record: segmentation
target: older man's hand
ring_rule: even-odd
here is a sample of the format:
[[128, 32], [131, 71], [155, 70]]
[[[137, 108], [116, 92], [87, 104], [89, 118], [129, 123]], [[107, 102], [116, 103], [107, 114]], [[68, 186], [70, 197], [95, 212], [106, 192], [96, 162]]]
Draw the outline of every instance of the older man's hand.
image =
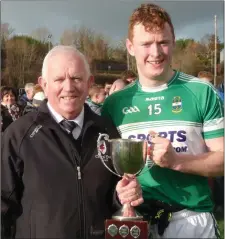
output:
[[120, 201], [122, 205], [129, 203], [132, 206], [137, 206], [143, 203], [144, 201], [142, 195], [142, 190], [136, 178], [137, 177], [125, 175], [120, 181], [119, 181], [116, 187], [117, 194]]

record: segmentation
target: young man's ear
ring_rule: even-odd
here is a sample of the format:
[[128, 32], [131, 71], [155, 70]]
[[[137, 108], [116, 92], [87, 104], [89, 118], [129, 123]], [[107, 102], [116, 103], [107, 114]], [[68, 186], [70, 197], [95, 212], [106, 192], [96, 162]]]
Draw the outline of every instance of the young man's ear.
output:
[[127, 50], [131, 56], [134, 56], [133, 44], [127, 37], [126, 42], [126, 46]]

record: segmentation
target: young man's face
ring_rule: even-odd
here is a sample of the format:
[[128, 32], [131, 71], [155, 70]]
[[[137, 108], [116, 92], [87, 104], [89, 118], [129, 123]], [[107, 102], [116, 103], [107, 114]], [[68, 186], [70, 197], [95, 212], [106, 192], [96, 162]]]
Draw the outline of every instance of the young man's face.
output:
[[135, 25], [133, 29], [133, 37], [132, 41], [128, 39], [126, 43], [129, 53], [135, 57], [138, 71], [139, 77], [142, 77], [153, 80], [158, 80], [165, 76], [170, 68], [174, 46], [174, 38], [172, 34], [171, 29], [168, 23], [166, 23], [164, 29], [159, 31], [154, 32], [150, 31], [150, 32], [146, 31], [144, 25], [140, 24]]

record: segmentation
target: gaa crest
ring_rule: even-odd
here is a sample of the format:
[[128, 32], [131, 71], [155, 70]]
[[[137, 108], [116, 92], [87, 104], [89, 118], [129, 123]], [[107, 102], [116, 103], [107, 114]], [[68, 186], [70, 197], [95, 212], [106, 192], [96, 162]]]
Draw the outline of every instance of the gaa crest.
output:
[[182, 101], [180, 96], [176, 96], [173, 98], [172, 105], [172, 112], [175, 113], [180, 113], [182, 110]]

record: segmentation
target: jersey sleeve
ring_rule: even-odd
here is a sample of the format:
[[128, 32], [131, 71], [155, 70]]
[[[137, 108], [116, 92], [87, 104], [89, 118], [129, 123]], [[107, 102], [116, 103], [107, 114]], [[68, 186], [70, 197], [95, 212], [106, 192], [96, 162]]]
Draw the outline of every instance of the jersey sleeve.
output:
[[200, 100], [201, 104], [203, 121], [203, 135], [204, 139], [209, 139], [213, 138], [222, 137], [224, 136], [224, 126], [223, 122], [224, 118], [224, 106], [216, 90], [213, 86], [209, 85], [208, 86], [205, 91], [201, 92]]

